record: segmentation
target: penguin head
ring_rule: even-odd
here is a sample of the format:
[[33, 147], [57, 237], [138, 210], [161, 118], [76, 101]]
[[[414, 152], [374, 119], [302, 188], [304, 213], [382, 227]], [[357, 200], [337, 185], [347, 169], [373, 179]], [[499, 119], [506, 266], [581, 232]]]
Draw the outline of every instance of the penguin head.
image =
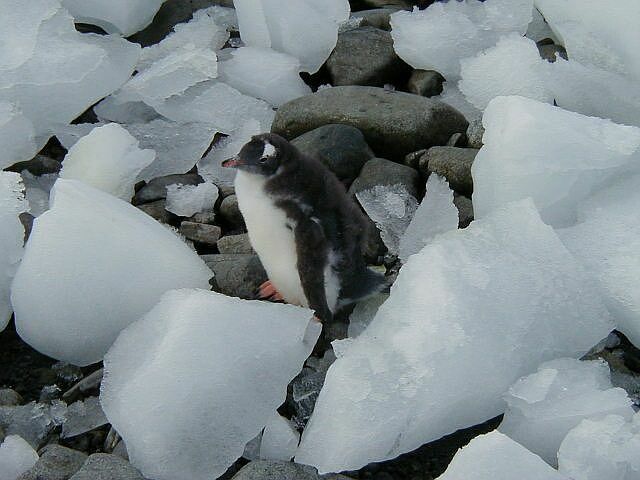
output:
[[253, 136], [251, 140], [243, 146], [241, 150], [237, 156], [222, 163], [222, 167], [233, 167], [251, 173], [266, 176], [274, 175], [282, 164], [288, 144], [285, 139], [275, 134], [269, 133]]

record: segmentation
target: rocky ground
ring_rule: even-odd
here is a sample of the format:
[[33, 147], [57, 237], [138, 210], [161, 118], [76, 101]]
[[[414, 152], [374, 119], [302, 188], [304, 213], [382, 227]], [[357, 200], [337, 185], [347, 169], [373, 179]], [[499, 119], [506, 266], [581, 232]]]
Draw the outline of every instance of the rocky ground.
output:
[[[476, 121], [470, 123], [455, 109], [429, 98], [442, 92], [443, 77], [435, 71], [414, 70], [395, 55], [389, 30], [389, 14], [401, 8], [432, 3], [397, 0], [353, 0], [354, 17], [363, 19], [359, 27], [341, 32], [336, 49], [319, 73], [304, 78], [314, 89], [329, 82], [336, 87], [291, 101], [279, 108], [272, 129], [292, 141], [299, 149], [316, 156], [337, 175], [352, 195], [377, 185], [401, 184], [418, 201], [423, 197], [426, 178], [433, 172], [445, 177], [454, 191], [461, 229], [473, 220], [471, 165], [481, 144], [482, 126]], [[12, 322], [0, 335], [0, 440], [14, 432], [35, 439], [40, 456], [38, 464], [19, 479], [75, 480], [138, 479], [143, 477], [127, 461], [126, 448], [98, 410], [90, 408], [99, 392], [100, 364], [82, 369], [61, 363], [40, 354], [21, 341]], [[212, 290], [251, 300], [267, 275], [251, 247], [233, 188], [223, 186], [214, 211], [181, 218], [165, 210], [168, 184], [196, 185], [204, 181], [195, 169], [187, 174], [162, 177], [137, 185], [133, 204], [160, 222], [176, 228], [192, 244], [216, 276], [211, 282]], [[322, 478], [382, 479], [437, 479], [457, 450], [473, 437], [496, 427], [499, 418], [483, 424], [451, 435], [390, 461], [370, 465], [358, 471]], [[330, 341], [346, 337], [349, 311], [325, 327], [322, 340], [300, 375], [290, 385], [288, 399], [279, 411], [302, 427], [309, 418], [331, 356]], [[588, 356], [604, 358], [613, 370], [613, 384], [625, 387], [637, 402], [640, 398], [640, 352], [619, 333]], [[159, 42], [175, 24], [189, 19], [193, 11], [214, 4], [231, 6], [231, 1], [195, 0], [169, 0], [161, 9], [152, 25], [130, 39], [146, 45]], [[291, 464], [240, 459], [223, 478], [242, 480], [286, 480], [319, 478], [313, 469]], [[54, 138], [33, 161], [14, 166], [13, 171], [29, 170], [35, 176], [58, 172], [66, 151]], [[389, 254], [372, 221], [367, 259], [393, 277], [399, 267], [397, 258]], [[546, 40], [539, 43], [541, 57], [553, 60], [552, 52], [564, 53], [562, 48]], [[96, 121], [90, 110], [77, 123]], [[298, 391], [310, 393], [302, 401], [296, 399]], [[24, 214], [23, 221], [28, 230], [32, 218]], [[59, 408], [64, 410], [63, 419], [56, 417]], [[64, 431], [73, 420], [73, 432]], [[70, 406], [79, 401], [85, 403], [74, 409]], [[399, 92], [388, 96], [391, 87]]]

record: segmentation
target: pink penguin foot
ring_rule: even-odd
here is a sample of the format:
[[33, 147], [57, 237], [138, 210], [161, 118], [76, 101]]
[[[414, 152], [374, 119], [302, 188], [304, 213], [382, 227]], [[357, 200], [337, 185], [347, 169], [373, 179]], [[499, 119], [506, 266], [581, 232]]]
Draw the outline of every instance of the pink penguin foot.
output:
[[259, 299], [263, 300], [267, 300], [276, 302], [280, 301], [284, 301], [283, 297], [277, 290], [270, 280], [265, 281], [259, 288], [257, 295]]

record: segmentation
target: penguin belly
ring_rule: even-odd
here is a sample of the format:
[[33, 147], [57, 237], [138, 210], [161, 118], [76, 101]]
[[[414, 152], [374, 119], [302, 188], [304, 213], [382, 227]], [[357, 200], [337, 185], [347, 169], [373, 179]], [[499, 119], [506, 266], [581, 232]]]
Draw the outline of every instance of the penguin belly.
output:
[[294, 232], [294, 226], [284, 211], [276, 206], [273, 200], [264, 190], [265, 178], [238, 170], [235, 182], [236, 193], [239, 207], [246, 224], [251, 244], [258, 255], [272, 283], [288, 303], [308, 307], [308, 302], [302, 287], [297, 266], [297, 251]]

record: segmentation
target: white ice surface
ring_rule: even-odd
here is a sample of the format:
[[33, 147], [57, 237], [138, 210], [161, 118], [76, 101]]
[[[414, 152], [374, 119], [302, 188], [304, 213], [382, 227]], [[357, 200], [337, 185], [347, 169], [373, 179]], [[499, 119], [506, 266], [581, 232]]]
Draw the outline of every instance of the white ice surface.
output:
[[241, 37], [247, 46], [270, 48], [299, 58], [303, 71], [314, 73], [318, 70], [329, 56], [336, 44], [339, 24], [349, 19], [350, 7], [348, 0], [324, 0], [320, 2], [313, 0], [298, 0], [294, 2], [286, 0], [233, 0], [237, 12]]
[[134, 194], [134, 186], [141, 171], [155, 160], [155, 150], [147, 149], [143, 150], [139, 148], [139, 142], [124, 128], [115, 122], [96, 128], [73, 145], [64, 159], [60, 177], [64, 179], [78, 180], [112, 195], [126, 201], [130, 200]]
[[619, 329], [628, 336], [635, 345], [640, 345], [640, 265], [640, 257], [637, 253], [640, 248], [640, 175], [623, 176], [613, 185], [598, 192], [584, 202], [578, 209], [578, 225], [557, 232], [565, 245], [598, 281], [607, 305], [613, 313]]
[[16, 435], [8, 435], [0, 445], [0, 480], [16, 480], [22, 474], [34, 466], [39, 457], [36, 451], [23, 439]]
[[476, 55], [479, 51], [495, 45], [500, 37], [511, 32], [523, 35], [532, 18], [533, 0], [489, 0], [482, 2], [475, 0], [436, 2], [423, 10], [418, 10], [416, 6], [412, 12], [401, 10], [391, 15], [392, 34], [395, 52], [414, 68], [439, 71], [448, 81], [458, 80], [460, 73], [460, 60]]
[[562, 475], [548, 465], [540, 458], [516, 442], [496, 431], [476, 437], [466, 446], [459, 450], [442, 476], [437, 478], [440, 480], [569, 480], [569, 478]]
[[0, 224], [3, 228], [0, 228], [0, 331], [4, 330], [10, 319], [12, 311], [10, 299], [10, 285], [23, 253], [24, 229], [19, 219], [19, 214], [28, 210], [28, 205], [24, 197], [22, 180], [19, 174], [11, 172], [0, 172]]
[[219, 195], [218, 187], [214, 184], [209, 182], [204, 182], [197, 185], [190, 185], [172, 184], [167, 187], [167, 195], [166, 210], [179, 216], [190, 217], [197, 213], [208, 211], [212, 212]]
[[152, 310], [122, 333], [105, 358], [105, 378], [102, 385], [101, 399], [104, 410], [113, 426], [124, 438], [131, 461], [147, 477], [159, 480], [208, 480], [219, 477], [243, 452], [245, 445], [258, 434], [272, 418], [277, 407], [285, 400], [287, 385], [298, 373], [317, 340], [321, 327], [312, 319], [312, 311], [293, 306], [242, 300], [203, 290], [178, 290], [167, 293]]
[[608, 120], [585, 116], [518, 96], [493, 98], [482, 118], [485, 131], [483, 139], [484, 145], [476, 157], [472, 169], [474, 183], [473, 204], [476, 218], [481, 218], [493, 209], [515, 200], [532, 197], [545, 222], [557, 227], [575, 224], [577, 207], [591, 194], [614, 179], [640, 169], [640, 128], [618, 125]]
[[504, 397], [508, 406], [503, 420], [498, 429], [553, 466], [557, 466], [557, 452], [562, 441], [569, 431], [586, 418], [601, 418], [609, 414], [618, 414], [629, 420], [633, 415], [633, 402], [622, 388], [612, 388], [608, 364], [601, 360], [583, 361], [571, 358], [563, 358], [546, 362], [538, 367], [537, 372], [520, 379], [512, 385]]
[[572, 478], [580, 480], [635, 480], [640, 478], [640, 461], [638, 454], [640, 447], [640, 414], [636, 413], [631, 421], [617, 415], [612, 415], [596, 420], [584, 420], [566, 436], [558, 452], [559, 468], [560, 472]]
[[174, 233], [138, 209], [110, 195], [77, 181], [60, 179], [54, 185], [50, 210], [36, 219], [23, 259], [12, 286], [12, 300], [15, 311], [17, 331], [25, 341], [38, 350], [54, 358], [82, 366], [100, 361], [121, 330], [150, 309], [167, 290], [186, 287], [207, 288], [211, 273], [202, 260]]
[[276, 413], [269, 421], [266, 425], [261, 440], [259, 455], [261, 459], [285, 461], [290, 461], [294, 456], [299, 443], [300, 435], [289, 420]]
[[409, 225], [400, 240], [399, 249], [399, 257], [405, 264], [410, 255], [417, 253], [437, 235], [458, 228], [458, 211], [453, 202], [453, 192], [449, 187], [448, 182], [442, 177], [432, 173], [427, 182], [425, 197], [417, 209]]
[[371, 462], [393, 458], [458, 429], [478, 424], [503, 412], [505, 403], [501, 396], [515, 380], [535, 370], [541, 362], [564, 356], [579, 357], [613, 329], [612, 322], [590, 278], [564, 247], [552, 229], [542, 222], [532, 202], [527, 200], [508, 205], [473, 223], [466, 229], [452, 231], [438, 236], [403, 266], [389, 298], [380, 308], [375, 318], [330, 368], [310, 422], [304, 432], [295, 461], [316, 466], [322, 472], [357, 469]]

